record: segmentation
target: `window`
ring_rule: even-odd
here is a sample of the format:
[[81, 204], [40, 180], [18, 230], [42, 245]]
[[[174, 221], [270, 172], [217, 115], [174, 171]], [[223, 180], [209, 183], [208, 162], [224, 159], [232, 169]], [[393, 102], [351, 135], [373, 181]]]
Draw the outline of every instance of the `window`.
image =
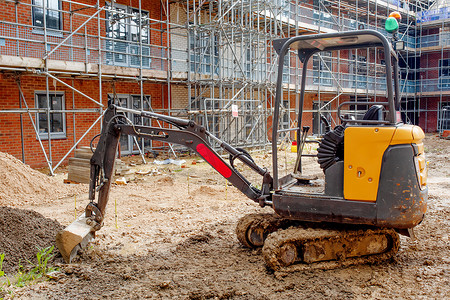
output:
[[439, 60], [439, 75], [440, 77], [444, 76], [449, 77], [450, 75], [450, 59], [443, 59]]
[[[108, 94], [108, 103], [112, 104], [113, 103], [122, 107], [136, 110], [141, 111], [152, 111], [151, 106], [151, 95], [144, 95], [141, 102], [141, 95], [115, 94]], [[121, 135], [120, 140], [121, 153], [125, 155], [135, 153], [139, 153], [139, 148], [146, 153], [151, 146], [151, 140], [149, 139], [139, 137], [139, 138], [129, 135]], [[126, 116], [136, 125], [152, 126], [151, 120], [131, 113], [126, 113]]]
[[[210, 74], [214, 71], [214, 74], [218, 75], [219, 53], [218, 44], [218, 40], [217, 36], [212, 36], [207, 32], [199, 32], [192, 30], [189, 38], [191, 55], [190, 56], [191, 64], [190, 68], [191, 72], [203, 74]], [[214, 70], [213, 70], [211, 70], [213, 66]]]
[[439, 62], [439, 88], [442, 89], [448, 90], [450, 87], [450, 59], [440, 59]]
[[243, 108], [242, 111], [242, 115], [244, 116], [245, 124], [245, 139], [248, 140], [250, 139], [252, 135], [255, 135], [255, 128], [254, 128], [257, 124], [260, 118], [259, 115], [256, 110], [257, 110], [257, 102], [253, 100], [247, 100], [242, 103]]
[[62, 28], [62, 19], [60, 11], [61, 7], [59, 0], [33, 0], [33, 6], [32, 10], [33, 20], [33, 26], [44, 27], [44, 20], [43, 5], [45, 5], [46, 11], [45, 20], [46, 18], [46, 26], [48, 29], [61, 30]]
[[315, 54], [313, 57], [313, 80], [314, 84], [318, 84], [330, 86], [332, 85], [332, 76], [331, 72], [332, 68], [332, 55], [330, 51], [326, 51], [319, 54]]
[[281, 118], [280, 124], [282, 129], [286, 129], [290, 128], [290, 107], [289, 100], [283, 100], [282, 102], [281, 113], [282, 117]]
[[280, 11], [283, 16], [288, 17], [289, 17], [289, 7], [290, 9], [289, 1], [285, 0], [276, 0], [275, 2]]
[[[59, 112], [50, 112], [50, 134], [51, 138], [66, 138], [66, 134], [65, 113]], [[37, 129], [39, 133], [40, 138], [44, 139], [48, 138], [48, 117], [47, 113], [43, 112], [43, 113], [36, 113]], [[64, 92], [49, 92], [50, 102], [50, 110], [62, 110], [65, 108], [64, 99]], [[46, 92], [36, 92], [35, 94], [36, 108], [43, 109], [47, 109], [47, 96]]]
[[266, 62], [263, 57], [262, 59], [260, 54], [255, 54], [255, 57], [259, 58], [257, 59], [253, 59], [253, 69], [254, 67], [253, 75], [253, 79], [257, 81], [264, 81], [268, 80], [269, 72], [267, 72], [267, 62]]
[[290, 52], [288, 52], [284, 58], [283, 65], [283, 69], [282, 82], [285, 83], [290, 83]]
[[369, 70], [368, 69], [367, 60], [366, 56], [361, 55], [355, 56], [357, 55], [352, 55], [352, 63], [354, 63], [356, 67], [355, 68], [357, 75], [367, 75]]
[[450, 130], [450, 102], [445, 103], [445, 102], [439, 106], [438, 119], [438, 125], [437, 127], [439, 132], [443, 132], [445, 130]]
[[137, 9], [118, 4], [111, 5], [107, 4], [109, 11], [106, 12], [106, 35], [107, 39], [106, 44], [106, 64], [135, 67], [140, 67], [141, 62], [140, 37], [142, 37], [142, 67], [149, 68], [151, 63], [149, 42], [150, 44], [150, 37], [148, 23], [148, 19], [149, 15], [147, 11], [141, 11], [141, 15], [139, 15], [139, 10]]
[[331, 124], [332, 117], [330, 112], [331, 108], [329, 102], [325, 101], [315, 101], [314, 100], [312, 110], [313, 108], [312, 121], [312, 133], [317, 135], [321, 135], [325, 133], [325, 125], [320, 116], [323, 115]]
[[251, 79], [252, 73], [252, 52], [250, 49], [246, 49], [246, 54], [244, 62], [244, 69], [246, 76], [247, 79]]
[[245, 54], [243, 66], [243, 69], [247, 79], [254, 81], [262, 81], [266, 80], [267, 75], [266, 68], [266, 64], [262, 55], [257, 51], [261, 49], [254, 47], [250, 47], [245, 50]]

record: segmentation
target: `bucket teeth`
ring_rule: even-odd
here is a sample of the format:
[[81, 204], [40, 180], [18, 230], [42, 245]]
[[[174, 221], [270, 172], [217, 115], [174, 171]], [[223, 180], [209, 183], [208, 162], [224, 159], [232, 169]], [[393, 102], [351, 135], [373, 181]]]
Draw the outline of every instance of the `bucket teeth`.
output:
[[58, 233], [56, 237], [56, 244], [66, 263], [70, 263], [77, 253], [79, 249], [84, 248], [95, 236], [95, 232], [91, 226], [86, 223], [87, 218], [84, 214], [79, 217], [72, 223], [63, 230]]

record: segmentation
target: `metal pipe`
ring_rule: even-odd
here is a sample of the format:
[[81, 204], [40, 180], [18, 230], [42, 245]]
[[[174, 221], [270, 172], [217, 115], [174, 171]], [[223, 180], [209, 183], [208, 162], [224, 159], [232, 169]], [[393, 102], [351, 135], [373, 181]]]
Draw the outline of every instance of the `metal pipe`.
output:
[[[69, 9], [71, 13], [69, 15], [69, 22], [70, 32], [74, 31], [73, 30], [73, 18], [72, 3], [69, 3]], [[70, 46], [71, 46], [69, 50], [70, 51], [69, 54], [70, 60], [73, 60], [73, 40], [71, 37], [70, 42]], [[85, 33], [86, 35], [86, 32]]]
[[[64, 85], [69, 88], [73, 90], [83, 96], [92, 101], [101, 107], [105, 106], [99, 102], [88, 96], [82, 92], [76, 89], [63, 81], [52, 75], [47, 71], [42, 72], [42, 73], [50, 77]], [[100, 86], [99, 89], [101, 90]], [[98, 77], [101, 78], [101, 76]]]
[[[46, 83], [47, 117], [47, 129], [48, 145], [48, 149], [49, 153], [48, 160], [50, 175], [54, 175], [52, 168], [52, 157], [51, 132], [51, 116], [50, 112], [51, 110], [49, 90], [49, 77], [47, 74], [46, 79]], [[48, 54], [47, 53], [48, 49], [47, 50], [48, 44], [47, 30], [46, 17], [46, 8], [45, 1], [42, 1], [43, 12], [44, 34], [44, 53]], [[44, 69], [46, 73], [48, 70], [48, 62], [46, 58], [43, 58], [45, 66]]]
[[[18, 18], [18, 6], [19, 2], [17, 0], [14, 4], [15, 9], [15, 13], [16, 31], [16, 38], [19, 38], [19, 28], [18, 23], [19, 25]], [[20, 52], [19, 41], [16, 42], [17, 50], [17, 56], [20, 56]]]
[[[75, 111], [72, 115], [73, 123], [73, 141], [75, 144], [76, 140], [76, 116]], [[72, 92], [72, 110], [75, 110], [75, 93], [73, 89]], [[74, 79], [72, 79], [72, 86], [74, 86]]]
[[[103, 107], [102, 100], [103, 102], [102, 93], [103, 93], [102, 88], [102, 59], [101, 38], [101, 31], [100, 14], [98, 14], [97, 17], [97, 25], [98, 45], [98, 67], [99, 87], [99, 95], [100, 111], [100, 115], [103, 115]], [[97, 0], [97, 7], [100, 7], [100, 0]], [[100, 127], [102, 127], [104, 123], [100, 123]]]
[[[44, 147], [40, 136], [38, 131], [34, 120], [30, 112], [28, 112], [28, 113], [30, 120], [31, 123], [33, 127], [39, 143], [42, 151], [44, 155], [46, 161], [48, 165], [49, 169], [51, 169], [51, 165]], [[28, 111], [28, 105], [23, 94], [21, 87], [20, 81], [17, 81], [17, 84], [19, 89], [19, 93], [26, 108]]]
[[[20, 115], [20, 124], [21, 140], [21, 144], [22, 162], [25, 163], [26, 163], [25, 160], [24, 141], [24, 132], [23, 127], [24, 129], [23, 122], [23, 116], [21, 112]], [[22, 108], [22, 101], [19, 93], [19, 107]]]
[[278, 133], [288, 132], [297, 130], [301, 129], [298, 127], [294, 127], [296, 128], [291, 128], [278, 130]]
[[180, 126], [188, 126], [190, 122], [191, 121], [179, 118], [169, 116], [155, 113], [147, 111], [142, 111], [116, 106], [115, 107], [116, 111], [122, 112], [126, 112], [142, 116], [144, 117], [156, 119], [161, 121], [174, 123]]
[[[35, 113], [46, 113], [48, 109], [44, 108], [28, 108], [24, 109], [14, 109], [0, 110], [0, 113], [24, 113], [28, 112]], [[52, 110], [52, 113], [98, 113], [100, 109], [74, 109], [70, 110], [64, 109], [62, 110]]]

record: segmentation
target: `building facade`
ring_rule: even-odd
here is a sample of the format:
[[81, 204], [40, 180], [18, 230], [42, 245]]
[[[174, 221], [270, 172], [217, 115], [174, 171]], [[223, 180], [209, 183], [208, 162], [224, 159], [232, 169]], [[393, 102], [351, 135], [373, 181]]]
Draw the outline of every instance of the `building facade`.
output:
[[[14, 1], [4, 0], [0, 5], [0, 151], [8, 152], [34, 167], [49, 167], [52, 171], [67, 161], [77, 147], [89, 145], [90, 140], [100, 131], [101, 116], [110, 102], [140, 110], [147, 110], [192, 119], [205, 125], [210, 132], [235, 146], [248, 147], [263, 147], [270, 141], [274, 93], [278, 60], [272, 44], [275, 39], [307, 34], [363, 29], [375, 29], [391, 37], [384, 29], [384, 21], [391, 11], [399, 11], [402, 16], [398, 37], [405, 42], [405, 49], [398, 51], [401, 74], [402, 114], [404, 121], [417, 124], [429, 132], [440, 131], [450, 126], [446, 109], [450, 104], [449, 12], [445, 4], [426, 1], [371, 0], [367, 1], [281, 0], [178, 1], [134, 0], [103, 1], [89, 0], [36, 0]], [[377, 48], [335, 53], [324, 53], [313, 57], [308, 66], [304, 124], [311, 126], [312, 133], [319, 134], [324, 130], [319, 115], [324, 115], [332, 125], [338, 124], [337, 108], [343, 101], [383, 101], [386, 92], [384, 56]], [[282, 114], [279, 129], [295, 128], [301, 64], [295, 54], [291, 53], [284, 62]], [[142, 149], [167, 149], [167, 145], [124, 136], [121, 140], [121, 154], [130, 154]], [[367, 106], [356, 105], [348, 109], [355, 114], [361, 114]], [[293, 138], [292, 132], [282, 130], [280, 134], [283, 141]], [[238, 108], [238, 117], [233, 117], [232, 108]]]

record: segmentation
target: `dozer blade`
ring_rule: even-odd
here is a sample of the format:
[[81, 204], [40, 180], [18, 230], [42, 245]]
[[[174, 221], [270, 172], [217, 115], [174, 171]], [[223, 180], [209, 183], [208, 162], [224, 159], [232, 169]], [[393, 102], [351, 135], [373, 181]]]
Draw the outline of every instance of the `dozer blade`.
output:
[[56, 237], [56, 244], [66, 263], [70, 263], [77, 254], [78, 250], [84, 248], [95, 236], [95, 231], [91, 226], [86, 223], [87, 218], [84, 213], [79, 217], [72, 223], [63, 230], [59, 232]]

